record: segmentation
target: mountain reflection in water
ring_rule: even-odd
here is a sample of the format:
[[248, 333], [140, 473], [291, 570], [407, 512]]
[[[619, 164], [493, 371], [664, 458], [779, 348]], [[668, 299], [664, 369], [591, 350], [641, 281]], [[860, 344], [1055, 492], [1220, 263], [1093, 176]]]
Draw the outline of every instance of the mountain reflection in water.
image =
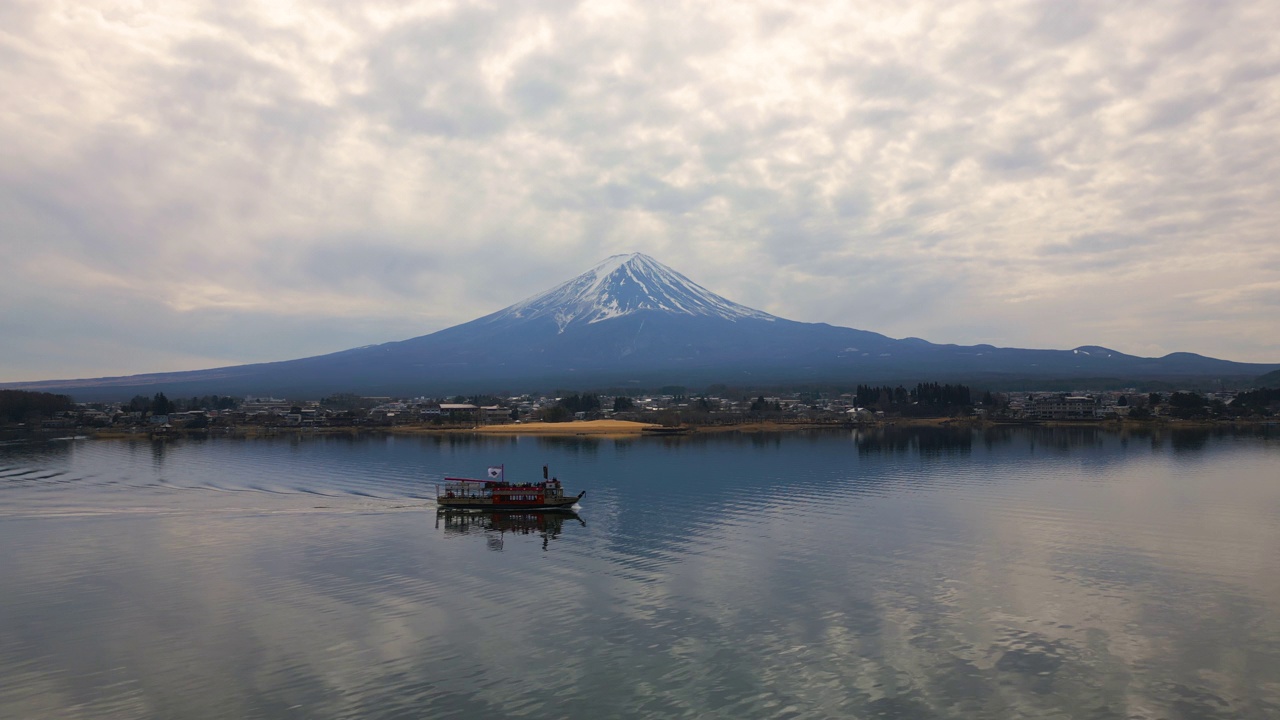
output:
[[[948, 427], [780, 434], [707, 434], [676, 438], [293, 437], [265, 440], [15, 443], [0, 448], [0, 717], [367, 718], [416, 717], [1065, 718], [1280, 718], [1280, 435], [1273, 427], [1125, 431], [1073, 426], [974, 430]], [[568, 487], [588, 492], [577, 514], [485, 513], [432, 517], [434, 486], [444, 476], [472, 475], [498, 463], [513, 477], [537, 477], [548, 463]]]

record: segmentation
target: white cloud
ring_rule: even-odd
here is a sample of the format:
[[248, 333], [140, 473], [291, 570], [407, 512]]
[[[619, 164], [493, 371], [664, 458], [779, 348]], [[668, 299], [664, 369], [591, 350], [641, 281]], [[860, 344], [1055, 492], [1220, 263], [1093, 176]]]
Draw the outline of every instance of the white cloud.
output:
[[[7, 3], [0, 26], [0, 89], [24, 101], [0, 108], [0, 240], [8, 260], [0, 270], [6, 310], [23, 298], [23, 317], [0, 315], [0, 379], [196, 368], [213, 358], [199, 340], [210, 312], [228, 318], [220, 362], [283, 359], [430, 332], [515, 302], [621, 251], [646, 251], [721, 294], [782, 316], [951, 342], [1060, 347], [1097, 343], [1128, 351], [1190, 350], [1240, 360], [1280, 359], [1273, 317], [1280, 248], [1274, 241], [1280, 179], [1280, 19], [1261, 2], [1159, 5], [917, 2], [905, 5], [498, 4], [61, 3]], [[103, 331], [91, 355], [76, 343], [85, 316]], [[236, 327], [276, 328], [274, 343]], [[165, 334], [145, 332], [157, 317], [173, 318]]]

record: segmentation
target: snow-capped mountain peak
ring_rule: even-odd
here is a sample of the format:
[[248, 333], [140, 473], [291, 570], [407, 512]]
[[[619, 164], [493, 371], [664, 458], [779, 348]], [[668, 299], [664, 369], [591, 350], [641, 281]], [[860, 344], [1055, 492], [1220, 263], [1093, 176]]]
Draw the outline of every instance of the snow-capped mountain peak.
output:
[[561, 333], [570, 325], [595, 323], [643, 311], [656, 311], [681, 315], [716, 317], [736, 321], [742, 319], [774, 321], [776, 317], [730, 301], [706, 289], [674, 270], [641, 253], [611, 256], [586, 272], [546, 292], [523, 301], [490, 316], [490, 322], [516, 319], [525, 320], [542, 317], [553, 317]]

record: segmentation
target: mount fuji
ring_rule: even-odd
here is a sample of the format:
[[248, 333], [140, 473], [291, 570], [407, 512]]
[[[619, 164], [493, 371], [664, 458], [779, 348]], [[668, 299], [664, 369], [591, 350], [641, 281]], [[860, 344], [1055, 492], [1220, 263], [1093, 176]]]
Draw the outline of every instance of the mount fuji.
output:
[[907, 382], [954, 379], [999, 384], [1017, 380], [1092, 378], [1183, 381], [1213, 379], [1246, 380], [1279, 368], [1280, 364], [1237, 363], [1186, 353], [1144, 359], [1093, 345], [1064, 351], [933, 344], [917, 338], [895, 339], [874, 332], [784, 319], [725, 299], [644, 254], [612, 256], [584, 273], [545, 292], [478, 319], [420, 337], [296, 360], [196, 371], [95, 379], [15, 383], [8, 386], [71, 393], [78, 400], [122, 398], [161, 390], [172, 395], [254, 393], [306, 398], [347, 391], [375, 395], [433, 394], [480, 391], [710, 384], [754, 385], [812, 382]]

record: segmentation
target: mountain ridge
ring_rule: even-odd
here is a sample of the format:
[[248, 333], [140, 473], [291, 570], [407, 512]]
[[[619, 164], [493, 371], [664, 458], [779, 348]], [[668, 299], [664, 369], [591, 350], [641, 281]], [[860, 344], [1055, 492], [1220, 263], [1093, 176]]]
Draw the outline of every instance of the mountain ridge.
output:
[[699, 383], [776, 384], [807, 382], [914, 382], [919, 380], [1102, 377], [1166, 380], [1189, 379], [1246, 380], [1280, 368], [1280, 364], [1237, 363], [1189, 353], [1171, 353], [1162, 358], [1141, 358], [1096, 345], [1083, 345], [1071, 350], [1045, 350], [931, 343], [919, 338], [894, 339], [879, 333], [823, 323], [805, 323], [778, 317], [725, 299], [645, 254], [614, 255], [566, 282], [488, 315], [423, 336], [298, 359], [171, 373], [7, 384], [2, 387], [63, 391], [98, 400], [161, 390], [184, 394], [284, 394], [302, 398], [349, 391], [380, 396], [586, 387], [623, 387], [637, 383], [695, 385]]

